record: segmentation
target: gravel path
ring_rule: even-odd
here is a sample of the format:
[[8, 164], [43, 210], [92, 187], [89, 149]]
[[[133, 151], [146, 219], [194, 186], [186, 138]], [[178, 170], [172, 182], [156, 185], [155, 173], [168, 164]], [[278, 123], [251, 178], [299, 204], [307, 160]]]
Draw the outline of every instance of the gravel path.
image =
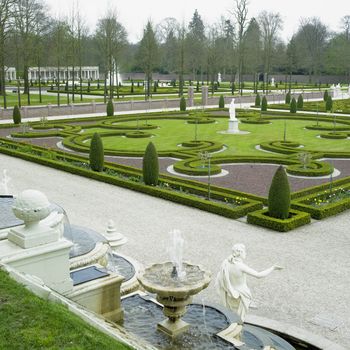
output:
[[[128, 238], [128, 243], [119, 250], [123, 253], [129, 255], [146, 265], [167, 259], [166, 248], [169, 231], [176, 228], [181, 230], [186, 242], [184, 255], [186, 260], [201, 264], [212, 272], [214, 278], [217, 274], [220, 264], [225, 257], [229, 255], [233, 243], [240, 242], [245, 244], [248, 252], [247, 263], [257, 269], [263, 269], [276, 262], [286, 268], [262, 280], [249, 279], [249, 285], [256, 300], [258, 308], [250, 313], [291, 324], [321, 335], [350, 349], [350, 307], [349, 278], [350, 262], [349, 258], [350, 238], [349, 232], [350, 220], [349, 211], [321, 222], [315, 222], [286, 234], [282, 234], [249, 225], [244, 222], [232, 220], [103, 183], [98, 182], [0, 154], [0, 175], [5, 167], [12, 180], [10, 184], [14, 193], [30, 188], [44, 191], [50, 200], [61, 205], [67, 212], [71, 223], [89, 227], [100, 232], [104, 231], [108, 220], [113, 218], [119, 231]], [[219, 302], [213, 283], [198, 297], [209, 302]], [[241, 177], [246, 176], [242, 168]]]

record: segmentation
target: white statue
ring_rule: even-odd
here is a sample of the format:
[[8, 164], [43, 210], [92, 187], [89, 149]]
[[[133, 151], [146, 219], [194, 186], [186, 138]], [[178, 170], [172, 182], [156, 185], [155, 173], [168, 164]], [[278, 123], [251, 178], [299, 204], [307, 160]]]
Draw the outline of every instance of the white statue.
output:
[[275, 80], [273, 76], [271, 79], [271, 86], [274, 87], [275, 87]]
[[222, 82], [221, 73], [218, 73], [217, 81], [220, 83]]
[[230, 120], [237, 120], [235, 113], [235, 107], [234, 98], [232, 98], [232, 100], [230, 104], [229, 111], [230, 116]]
[[243, 324], [252, 299], [251, 292], [247, 285], [246, 280], [247, 275], [248, 275], [258, 278], [262, 278], [267, 276], [275, 270], [279, 270], [283, 268], [275, 265], [261, 272], [258, 272], [246, 265], [243, 261], [246, 257], [246, 250], [244, 244], [235, 244], [232, 249], [232, 255], [225, 259], [222, 264], [216, 280], [216, 287], [224, 306], [236, 312], [240, 318]]

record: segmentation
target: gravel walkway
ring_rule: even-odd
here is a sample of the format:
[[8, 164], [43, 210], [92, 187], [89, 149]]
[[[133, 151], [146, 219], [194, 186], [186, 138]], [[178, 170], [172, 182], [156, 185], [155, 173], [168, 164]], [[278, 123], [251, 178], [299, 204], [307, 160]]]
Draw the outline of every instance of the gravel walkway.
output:
[[[291, 324], [326, 337], [350, 349], [350, 307], [349, 278], [350, 262], [349, 258], [350, 238], [349, 232], [350, 220], [349, 211], [321, 222], [315, 222], [286, 234], [282, 234], [249, 225], [242, 221], [232, 220], [134, 192], [70, 174], [0, 154], [0, 175], [5, 167], [12, 180], [10, 184], [14, 193], [30, 188], [43, 191], [51, 201], [58, 203], [66, 210], [71, 223], [89, 227], [100, 232], [104, 231], [108, 220], [113, 218], [119, 231], [128, 238], [128, 243], [119, 250], [123, 253], [129, 255], [146, 265], [167, 259], [166, 248], [169, 231], [176, 228], [181, 230], [186, 242], [184, 255], [186, 260], [201, 264], [212, 272], [214, 278], [217, 274], [220, 264], [225, 257], [229, 255], [233, 243], [242, 242], [248, 247], [247, 263], [257, 269], [263, 269], [276, 262], [286, 268], [262, 280], [248, 279], [258, 307], [250, 313]], [[213, 281], [207, 289], [198, 298], [208, 302], [219, 302]]]

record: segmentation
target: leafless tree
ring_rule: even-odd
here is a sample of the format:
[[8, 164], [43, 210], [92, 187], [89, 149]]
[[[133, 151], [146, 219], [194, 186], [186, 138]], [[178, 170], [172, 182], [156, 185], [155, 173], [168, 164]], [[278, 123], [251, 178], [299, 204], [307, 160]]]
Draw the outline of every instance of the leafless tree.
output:
[[237, 54], [238, 64], [237, 62], [238, 74], [239, 88], [241, 95], [243, 92], [243, 66], [245, 54], [244, 45], [244, 37], [248, 24], [248, 0], [234, 0], [235, 6], [234, 10], [229, 12], [234, 16], [236, 21], [237, 43], [237, 50], [238, 56]]
[[269, 75], [271, 68], [271, 61], [274, 47], [277, 41], [278, 35], [278, 31], [282, 29], [282, 25], [283, 21], [279, 13], [275, 13], [263, 11], [258, 15], [258, 21], [262, 37], [263, 49], [263, 53], [264, 71], [265, 75], [264, 80], [264, 88], [266, 83], [268, 84], [269, 79]]
[[7, 103], [5, 85], [5, 60], [6, 44], [6, 40], [12, 24], [13, 16], [13, 11], [15, 0], [0, 0], [0, 93], [3, 97], [4, 104], [4, 108], [7, 108]]

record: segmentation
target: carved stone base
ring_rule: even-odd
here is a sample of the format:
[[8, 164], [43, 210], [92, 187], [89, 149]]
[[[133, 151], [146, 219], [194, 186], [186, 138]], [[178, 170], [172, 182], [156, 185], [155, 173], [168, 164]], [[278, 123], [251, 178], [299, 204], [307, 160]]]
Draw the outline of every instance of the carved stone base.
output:
[[189, 324], [184, 321], [180, 319], [179, 319], [174, 322], [172, 322], [168, 319], [167, 319], [157, 324], [157, 329], [161, 331], [171, 337], [175, 337], [180, 334], [188, 330], [190, 326]]
[[216, 334], [218, 335], [218, 336], [227, 341], [231, 343], [236, 347], [244, 345], [245, 343], [241, 341], [241, 332], [243, 327], [237, 323], [232, 323], [229, 327], [222, 331]]

